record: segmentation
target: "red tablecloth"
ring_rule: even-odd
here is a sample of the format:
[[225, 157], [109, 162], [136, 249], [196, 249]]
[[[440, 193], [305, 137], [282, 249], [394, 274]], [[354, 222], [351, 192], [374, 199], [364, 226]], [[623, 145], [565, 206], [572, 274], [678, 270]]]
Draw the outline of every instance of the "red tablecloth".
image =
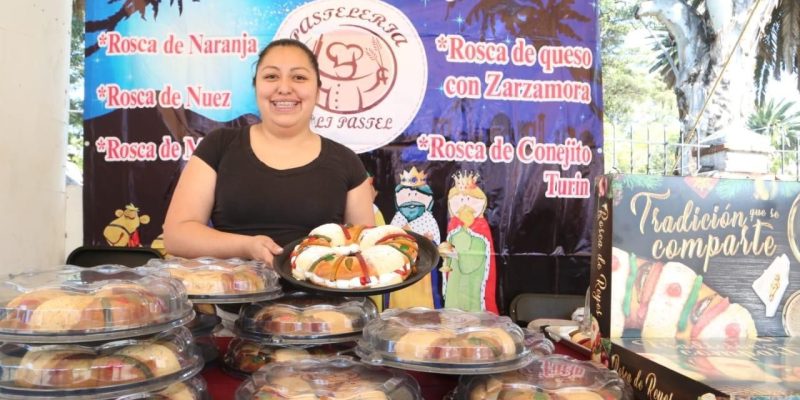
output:
[[[220, 350], [220, 356], [217, 360], [207, 364], [201, 374], [208, 384], [209, 393], [214, 400], [232, 400], [236, 390], [243, 380], [227, 374], [221, 370], [222, 358], [230, 341], [227, 336], [215, 339]], [[451, 390], [455, 387], [458, 381], [458, 375], [448, 375], [407, 371], [411, 375], [417, 380], [420, 385], [423, 396], [426, 400], [440, 400]], [[557, 342], [556, 347], [556, 353], [563, 354], [579, 359], [586, 359], [585, 356]]]

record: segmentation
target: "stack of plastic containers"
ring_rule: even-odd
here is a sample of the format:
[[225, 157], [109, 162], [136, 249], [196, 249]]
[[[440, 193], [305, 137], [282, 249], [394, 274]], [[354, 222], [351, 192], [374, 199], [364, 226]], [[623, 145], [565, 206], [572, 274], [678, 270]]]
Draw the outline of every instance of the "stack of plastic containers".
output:
[[387, 310], [365, 327], [363, 337], [358, 343], [356, 351], [362, 361], [374, 365], [384, 365], [402, 369], [449, 374], [488, 374], [518, 369], [530, 363], [535, 357], [553, 353], [554, 345], [540, 333], [523, 330], [506, 317], [484, 312], [467, 312], [455, 309], [440, 309], [412, 308]]
[[201, 377], [197, 376], [186, 381], [173, 384], [164, 389], [151, 392], [143, 392], [135, 394], [123, 396], [115, 400], [180, 400], [209, 399], [207, 384]]
[[324, 295], [296, 292], [277, 299], [253, 304], [243, 308], [233, 330], [237, 336], [233, 340], [224, 359], [227, 371], [239, 376], [253, 372], [262, 366], [270, 363], [315, 357], [323, 357], [350, 354], [365, 325], [377, 315], [376, 307], [372, 301], [364, 297], [333, 297]]
[[[340, 243], [322, 235], [309, 235], [305, 264], [317, 276], [332, 276], [336, 284], [316, 285], [313, 281], [299, 280], [292, 261], [301, 257], [292, 244], [284, 248], [285, 255], [276, 259], [278, 272], [285, 279], [306, 289], [310, 293], [294, 293], [279, 299], [255, 304], [242, 309], [234, 329], [238, 335], [225, 358], [227, 368], [253, 374], [237, 391], [236, 400], [303, 399], [413, 400], [421, 398], [419, 386], [411, 376], [401, 370], [462, 376], [458, 391], [451, 393], [461, 399], [513, 400], [535, 398], [625, 399], [624, 385], [616, 373], [560, 356], [552, 356], [555, 346], [543, 334], [519, 327], [510, 318], [485, 312], [467, 312], [455, 309], [390, 309], [376, 316], [375, 305], [365, 296], [398, 290], [417, 280], [439, 262], [436, 247], [426, 238], [409, 232], [417, 242], [419, 255], [406, 282], [382, 288], [343, 289], [358, 279], [363, 283], [373, 281], [368, 268], [380, 269], [379, 258], [367, 260], [352, 249], [355, 243]], [[314, 347], [353, 342], [357, 343], [354, 352], [360, 361], [353, 357], [343, 358]]]
[[154, 270], [179, 280], [184, 286], [190, 300], [195, 304], [213, 304], [246, 303], [272, 299], [279, 297], [283, 294], [276, 274], [272, 269], [266, 268], [262, 262], [244, 260], [236, 258], [230, 259], [220, 259], [209, 257], [189, 259], [175, 257], [166, 259], [151, 259], [145, 268]]
[[[409, 375], [401, 371], [368, 365], [357, 361], [351, 351], [366, 326], [378, 316], [376, 306], [367, 296], [401, 288], [408, 284], [395, 284], [385, 288], [352, 289], [318, 286], [308, 282], [296, 280], [291, 271], [291, 262], [297, 242], [284, 247], [284, 254], [276, 258], [276, 268], [281, 276], [296, 286], [302, 287], [308, 292], [296, 292], [279, 299], [259, 303], [243, 308], [235, 325], [234, 332], [238, 335], [225, 358], [227, 368], [240, 373], [251, 372], [252, 376], [241, 385], [236, 394], [236, 399], [297, 399], [421, 400], [420, 385]], [[353, 261], [341, 260], [333, 264], [356, 271]], [[348, 254], [359, 251], [352, 243], [337, 249]], [[373, 277], [362, 268], [358, 280], [369, 280]], [[342, 285], [353, 284], [353, 279], [340, 277]], [[402, 258], [401, 253], [390, 249]]]
[[356, 352], [364, 363], [416, 371], [461, 375], [458, 386], [447, 398], [453, 400], [583, 399], [618, 400], [633, 399], [630, 387], [615, 372], [593, 363], [553, 354], [554, 346], [543, 334], [520, 328], [507, 317], [478, 312], [468, 312], [452, 309], [431, 310], [422, 308], [396, 309], [384, 312], [364, 328], [363, 338], [359, 340]]
[[143, 275], [123, 266], [103, 266], [83, 268], [69, 266], [62, 269], [17, 275], [2, 283], [0, 290], [0, 373], [0, 398], [109, 399], [121, 397], [138, 398], [149, 396], [156, 392], [177, 393], [183, 398], [202, 399], [206, 396], [200, 377], [189, 384], [183, 383], [202, 370], [203, 361], [188, 329], [182, 326], [193, 318], [194, 313], [183, 286], [173, 279]]
[[327, 399], [390, 400], [422, 400], [420, 389], [416, 381], [408, 375], [400, 371], [371, 367], [347, 358], [332, 357], [320, 359], [304, 359], [291, 362], [277, 363], [265, 366], [239, 387], [236, 393], [236, 400], [244, 400], [257, 399], [261, 400], [284, 399], [304, 400]]
[[248, 303], [271, 299], [282, 296], [282, 289], [278, 282], [278, 275], [272, 270], [265, 267], [263, 263], [235, 258], [231, 259], [220, 259], [209, 257], [189, 259], [175, 257], [163, 260], [153, 258], [145, 267], [137, 268], [143, 273], [174, 278], [180, 281], [186, 289], [188, 297], [194, 305], [198, 316], [188, 325], [207, 362], [217, 358], [219, 354], [213, 335], [219, 326], [220, 319], [216, 314], [214, 305], [219, 304]]

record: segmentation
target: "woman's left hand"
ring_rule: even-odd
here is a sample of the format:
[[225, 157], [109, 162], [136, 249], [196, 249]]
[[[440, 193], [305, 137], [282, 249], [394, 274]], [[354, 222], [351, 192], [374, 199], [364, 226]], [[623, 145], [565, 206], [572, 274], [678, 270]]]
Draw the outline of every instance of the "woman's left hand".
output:
[[249, 247], [250, 258], [257, 260], [262, 261], [271, 268], [273, 267], [274, 256], [281, 254], [283, 250], [280, 246], [273, 241], [270, 237], [262, 235], [258, 235], [252, 237]]

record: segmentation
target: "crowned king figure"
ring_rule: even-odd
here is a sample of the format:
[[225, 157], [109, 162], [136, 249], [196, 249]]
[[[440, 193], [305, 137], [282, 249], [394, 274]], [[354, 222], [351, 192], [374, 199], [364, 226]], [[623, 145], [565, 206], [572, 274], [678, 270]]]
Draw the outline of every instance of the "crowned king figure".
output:
[[488, 311], [498, 314], [496, 299], [496, 266], [492, 236], [489, 225], [484, 215], [488, 202], [485, 194], [477, 184], [479, 174], [472, 172], [460, 171], [453, 176], [454, 183], [448, 194], [448, 213], [450, 217], [447, 229], [447, 241], [454, 254], [445, 259], [445, 268], [446, 279], [444, 285], [445, 308], [457, 308], [467, 311]]

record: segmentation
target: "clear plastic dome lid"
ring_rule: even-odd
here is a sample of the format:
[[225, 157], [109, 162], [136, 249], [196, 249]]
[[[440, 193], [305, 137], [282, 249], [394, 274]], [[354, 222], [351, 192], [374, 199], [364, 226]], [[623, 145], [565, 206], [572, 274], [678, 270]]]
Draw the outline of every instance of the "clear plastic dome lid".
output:
[[116, 265], [103, 265], [91, 268], [69, 266], [56, 270], [18, 274], [0, 284], [0, 340], [34, 343], [47, 343], [110, 340], [158, 332], [188, 322], [194, 314], [184, 288], [177, 280], [171, 278], [143, 275], [127, 267]]
[[419, 384], [410, 376], [399, 371], [368, 366], [345, 357], [334, 357], [321, 359], [307, 359], [271, 364], [254, 373], [252, 377], [240, 386], [236, 393], [236, 400], [254, 399], [265, 400], [291, 399], [304, 400], [325, 399], [329, 400], [346, 399], [371, 400], [422, 400]]
[[238, 337], [231, 340], [224, 358], [225, 367], [230, 372], [240, 376], [251, 374], [265, 365], [280, 362], [319, 357], [330, 357], [340, 355], [348, 355], [352, 353], [355, 346], [355, 342], [336, 343], [306, 346], [297, 345], [291, 346], [279, 346], [271, 344], [266, 344]]
[[353, 341], [360, 333], [366, 324], [377, 316], [377, 309], [372, 301], [365, 297], [330, 297], [297, 292], [277, 299], [253, 304], [242, 308], [234, 330], [243, 337], [263, 342], [272, 342], [278, 344], [316, 344]]
[[115, 400], [209, 400], [210, 398], [205, 380], [199, 375], [184, 382], [178, 382], [171, 385], [164, 389], [153, 392], [139, 393], [120, 397]]
[[173, 383], [187, 379], [201, 370], [204, 362], [192, 340], [191, 334], [185, 327], [178, 327], [152, 337], [146, 338], [118, 340], [95, 346], [73, 345], [38, 345], [7, 343], [0, 346], [0, 395], [15, 397], [77, 396], [95, 398], [105, 398], [161, 389]]
[[408, 309], [391, 309], [382, 313], [380, 317], [370, 322], [365, 328], [356, 350], [357, 354], [367, 363], [421, 371], [457, 374], [481, 374], [516, 369], [528, 363], [535, 355], [550, 354], [554, 349], [554, 345], [541, 334], [524, 330], [515, 324], [507, 317], [499, 316], [486, 312], [467, 312], [455, 309], [442, 309], [412, 308]]
[[141, 268], [147, 271], [159, 271], [179, 280], [183, 283], [190, 298], [196, 301], [201, 299], [206, 303], [239, 303], [259, 301], [275, 298], [281, 296], [281, 288], [278, 274], [261, 262], [244, 260], [239, 258], [225, 259], [220, 259], [209, 257], [190, 259], [176, 257], [167, 259], [151, 259], [146, 266]]
[[581, 361], [562, 355], [550, 355], [535, 360], [528, 365], [515, 371], [498, 374], [464, 377], [459, 383], [454, 396], [456, 400], [488, 399], [495, 400], [513, 400], [525, 398], [549, 398], [568, 399], [572, 398], [606, 400], [633, 399], [632, 392], [616, 372], [587, 361]]

